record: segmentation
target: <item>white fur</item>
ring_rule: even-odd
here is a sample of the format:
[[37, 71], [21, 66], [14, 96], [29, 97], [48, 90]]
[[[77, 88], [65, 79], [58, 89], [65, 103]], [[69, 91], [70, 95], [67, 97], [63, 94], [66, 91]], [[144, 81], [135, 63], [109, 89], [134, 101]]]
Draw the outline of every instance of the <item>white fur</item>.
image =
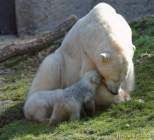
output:
[[[55, 52], [55, 53], [48, 56], [46, 58], [42, 63], [33, 81], [29, 94], [30, 95], [37, 91], [46, 90], [50, 90], [67, 87], [76, 82], [81, 78], [84, 73], [90, 70], [94, 69], [98, 70], [105, 80], [107, 87], [112, 91], [117, 93], [120, 88], [122, 88], [128, 92], [132, 91], [134, 80], [134, 72], [132, 59], [134, 54], [134, 46], [132, 42], [132, 34], [131, 29], [128, 24], [122, 16], [116, 13], [115, 9], [114, 9], [109, 5], [105, 3], [100, 3], [93, 8], [89, 13], [78, 21], [68, 33], [64, 39], [60, 47]], [[108, 52], [111, 56], [111, 60], [107, 61], [102, 61], [102, 57], [101, 54]], [[103, 104], [105, 104], [104, 98], [107, 98], [104, 92], [100, 89], [98, 95], [101, 95]], [[107, 96], [109, 99], [105, 100], [113, 100], [114, 96], [110, 95], [112, 96]]]

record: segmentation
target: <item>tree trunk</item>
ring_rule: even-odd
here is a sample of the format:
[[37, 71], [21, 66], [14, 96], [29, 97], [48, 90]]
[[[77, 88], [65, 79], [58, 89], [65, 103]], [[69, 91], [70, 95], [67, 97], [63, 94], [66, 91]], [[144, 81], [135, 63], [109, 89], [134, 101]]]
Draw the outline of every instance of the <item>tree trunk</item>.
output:
[[[0, 50], [0, 62], [2, 62], [12, 57], [16, 56], [20, 56], [26, 54], [32, 53], [38, 51], [39, 51], [48, 47], [54, 43], [54, 41], [55, 41], [63, 37], [70, 28], [74, 25], [77, 20], [77, 17], [72, 15], [72, 16], [69, 17], [60, 24], [52, 31], [48, 33], [45, 33], [39, 36], [33, 38], [29, 40], [19, 43], [13, 43], [5, 46], [1, 49]], [[55, 50], [54, 47], [53, 50]]]

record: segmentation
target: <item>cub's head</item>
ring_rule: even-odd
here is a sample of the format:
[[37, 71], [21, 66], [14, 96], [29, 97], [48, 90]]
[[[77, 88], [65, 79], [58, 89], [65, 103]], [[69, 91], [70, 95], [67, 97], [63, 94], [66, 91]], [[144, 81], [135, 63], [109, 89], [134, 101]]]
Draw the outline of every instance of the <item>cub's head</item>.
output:
[[86, 72], [83, 77], [82, 80], [83, 84], [84, 84], [90, 88], [93, 89], [93, 88], [96, 89], [101, 83], [101, 79], [102, 79], [100, 74], [94, 70], [92, 70], [87, 72]]

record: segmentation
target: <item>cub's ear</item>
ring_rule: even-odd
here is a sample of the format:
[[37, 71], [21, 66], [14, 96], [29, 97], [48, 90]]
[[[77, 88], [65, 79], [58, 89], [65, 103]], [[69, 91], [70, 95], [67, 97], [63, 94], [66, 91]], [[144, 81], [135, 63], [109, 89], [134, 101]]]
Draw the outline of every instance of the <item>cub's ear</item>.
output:
[[99, 85], [101, 82], [101, 77], [92, 77], [90, 80], [91, 83]]
[[111, 61], [111, 54], [107, 52], [103, 52], [105, 53], [101, 53], [100, 55], [102, 59], [102, 61], [107, 62]]

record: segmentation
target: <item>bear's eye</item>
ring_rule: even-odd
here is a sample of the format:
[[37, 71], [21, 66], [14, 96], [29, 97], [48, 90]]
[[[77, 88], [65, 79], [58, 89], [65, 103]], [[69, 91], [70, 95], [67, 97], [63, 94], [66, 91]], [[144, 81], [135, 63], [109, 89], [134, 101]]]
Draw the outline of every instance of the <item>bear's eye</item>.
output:
[[107, 63], [109, 63], [111, 60], [111, 54], [109, 53], [102, 53], [100, 54], [102, 61], [102, 62]]

